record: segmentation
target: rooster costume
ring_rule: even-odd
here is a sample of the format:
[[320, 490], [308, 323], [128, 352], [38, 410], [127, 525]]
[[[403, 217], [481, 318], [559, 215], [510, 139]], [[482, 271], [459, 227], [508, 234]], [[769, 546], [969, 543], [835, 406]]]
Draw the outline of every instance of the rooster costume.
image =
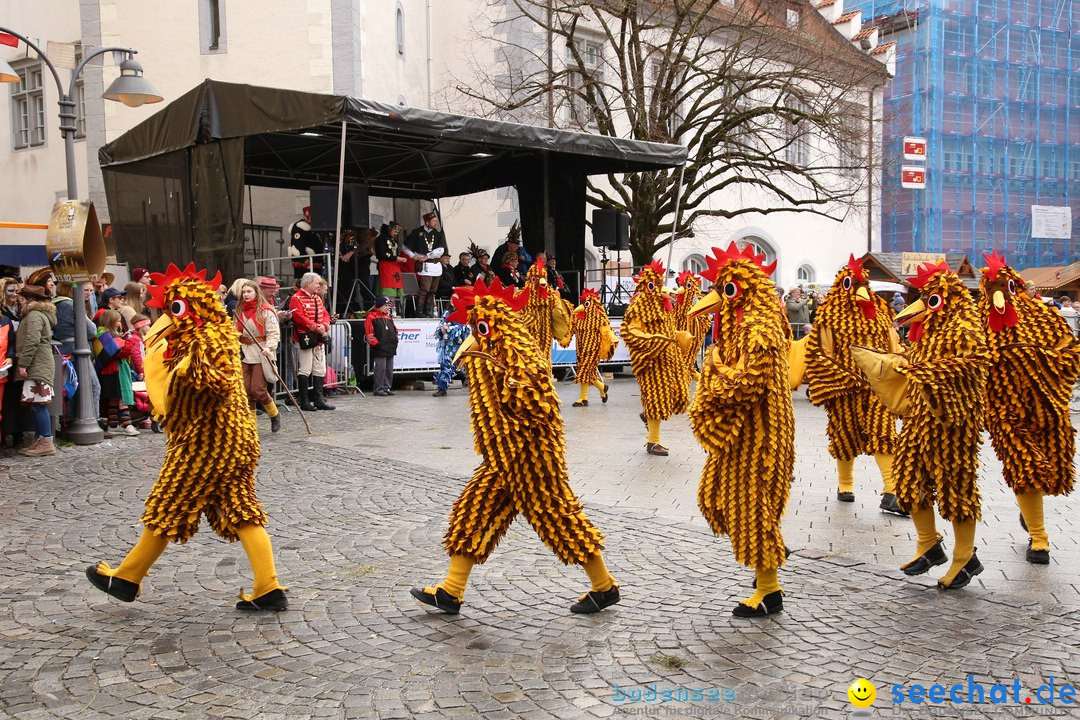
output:
[[937, 264], [924, 263], [909, 283], [921, 292], [921, 298], [895, 316], [899, 324], [911, 323], [908, 336], [912, 346], [893, 371], [907, 383], [903, 395], [906, 407], [899, 410], [904, 419], [893, 468], [899, 504], [910, 512], [918, 535], [916, 558], [900, 568], [908, 575], [919, 575], [948, 560], [935, 525], [934, 502], [942, 518], [952, 523], [956, 540], [951, 566], [938, 583], [939, 589], [961, 589], [984, 569], [977, 557], [974, 545], [976, 523], [981, 516], [977, 474], [980, 433], [984, 424], [985, 387], [989, 362], [985, 333], [974, 300], [957, 275], [943, 261]]
[[215, 533], [230, 542], [240, 539], [254, 572], [254, 593], [241, 595], [236, 607], [243, 610], [281, 610], [288, 606], [284, 587], [278, 584], [270, 540], [264, 528], [267, 518], [255, 494], [255, 469], [260, 453], [259, 439], [242, 380], [238, 333], [215, 292], [221, 282], [220, 273], [208, 282], [205, 270], [196, 272], [193, 263], [182, 271], [171, 263], [166, 273], [152, 273], [151, 299], [145, 304], [165, 311], [147, 335], [144, 367], [152, 405], [167, 431], [165, 457], [158, 478], [146, 501], [142, 521], [145, 528], [139, 541], [115, 570], [103, 562], [85, 569], [90, 582], [103, 591], [126, 602], [134, 601], [141, 589], [141, 581], [170, 541], [185, 543], [196, 531], [203, 515]]
[[619, 601], [619, 588], [603, 563], [603, 535], [589, 520], [569, 484], [565, 455], [565, 431], [551, 374], [518, 314], [528, 300], [529, 290], [517, 293], [496, 279], [489, 289], [481, 277], [472, 287], [457, 287], [452, 302], [455, 311], [450, 320], [470, 324], [473, 329], [456, 356], [466, 366], [469, 382], [471, 421], [476, 449], [483, 459], [452, 508], [444, 546], [451, 559], [446, 579], [433, 587], [412, 588], [412, 596], [449, 614], [459, 613], [471, 567], [485, 562], [519, 513], [524, 515], [546, 545], [565, 563], [583, 565], [593, 585], [570, 610], [576, 613], [593, 613]]
[[685, 331], [693, 337], [686, 355], [688, 370], [687, 380], [700, 380], [700, 374], [697, 369], [696, 364], [705, 337], [709, 331], [710, 320], [707, 315], [700, 315], [692, 318], [688, 316], [690, 311], [701, 298], [701, 284], [697, 276], [692, 272], [684, 271], [679, 274], [677, 281], [678, 288], [675, 304], [675, 326], [677, 331]]
[[573, 407], [588, 407], [588, 391], [590, 386], [598, 388], [603, 403], [607, 403], [609, 386], [604, 382], [598, 370], [599, 362], [610, 360], [619, 341], [611, 328], [609, 319], [598, 294], [593, 290], [584, 290], [581, 295], [581, 304], [572, 310], [571, 334], [576, 338], [576, 381], [581, 387], [579, 399], [573, 403]]
[[1023, 292], [1024, 284], [1018, 273], [997, 253], [984, 256], [988, 264], [982, 271], [979, 309], [988, 331], [988, 344], [992, 359], [987, 387], [993, 394], [987, 398], [986, 417], [992, 444], [1003, 466], [1003, 478], [1016, 495], [1021, 512], [1021, 521], [1030, 536], [1026, 560], [1035, 564], [1049, 564], [1049, 542], [1043, 518], [1043, 497], [1070, 494], [1074, 478], [1075, 431], [1069, 417], [1069, 400], [1080, 369], [1080, 344], [1061, 315], [1040, 300]]
[[885, 301], [869, 291], [869, 282], [861, 261], [851, 255], [847, 265], [840, 270], [815, 318], [812, 331], [807, 343], [809, 395], [813, 405], [824, 405], [828, 419], [829, 452], [837, 461], [839, 479], [837, 497], [842, 502], [854, 502], [853, 468], [855, 457], [865, 454], [874, 456], [883, 477], [881, 510], [901, 515], [908, 514], [897, 504], [892, 476], [892, 465], [898, 437], [894, 417], [871, 388], [851, 355], [851, 347], [855, 345], [883, 351], [900, 352], [899, 338], [892, 326], [892, 312]]
[[690, 310], [691, 318], [715, 310], [713, 344], [707, 351], [701, 379], [689, 412], [692, 431], [708, 454], [697, 493], [700, 510], [716, 535], [729, 535], [736, 560], [755, 569], [756, 592], [733, 608], [736, 616], [759, 616], [783, 611], [782, 592], [776, 574], [786, 555], [780, 520], [790, 492], [794, 463], [794, 421], [788, 365], [790, 334], [788, 322], [776, 299], [774, 284], [769, 278], [776, 264], [763, 265], [764, 256], [754, 254], [748, 245], [741, 253], [733, 242], [725, 252], [715, 248], [702, 275], [712, 283], [713, 289]]
[[534, 338], [540, 352], [541, 359], [550, 371], [551, 364], [552, 338], [569, 343], [570, 323], [565, 306], [557, 291], [548, 286], [545, 265], [542, 258], [531, 265], [526, 275], [527, 301], [521, 311], [521, 318], [525, 325], [529, 334]]
[[688, 371], [684, 356], [692, 336], [685, 332], [680, 333], [676, 330], [672, 302], [663, 289], [665, 271], [660, 261], [654, 261], [651, 265], [645, 266], [635, 278], [636, 291], [625, 313], [621, 329], [621, 336], [629, 351], [633, 371], [640, 388], [643, 411], [641, 417], [648, 427], [646, 449], [649, 454], [667, 456], [669, 450], [660, 443], [660, 422], [685, 411], [688, 403]]

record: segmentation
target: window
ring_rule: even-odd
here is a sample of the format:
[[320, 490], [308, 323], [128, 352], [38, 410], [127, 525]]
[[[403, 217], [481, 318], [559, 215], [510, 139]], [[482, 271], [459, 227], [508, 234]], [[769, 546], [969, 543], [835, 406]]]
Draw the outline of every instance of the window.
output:
[[[75, 139], [81, 139], [86, 137], [86, 114], [85, 93], [84, 74], [82, 72], [76, 80], [74, 97], [76, 118], [75, 123], [76, 128], [75, 133]], [[75, 62], [77, 68], [82, 59], [82, 51], [80, 47], [76, 52]]]
[[[603, 78], [603, 44], [601, 40], [585, 38], [574, 40], [574, 47], [567, 47], [567, 63], [569, 71], [567, 81], [569, 93], [570, 120], [579, 126], [596, 125], [596, 118], [591, 110], [589, 100], [603, 108], [602, 90]], [[575, 49], [581, 60], [581, 66], [575, 56]]]
[[39, 60], [20, 64], [13, 64], [20, 82], [12, 84], [11, 94], [12, 100], [12, 128], [14, 149], [19, 149], [43, 145], [45, 141], [45, 113], [42, 83], [42, 68]]
[[707, 269], [707, 264], [705, 258], [699, 254], [691, 254], [683, 259], [681, 267], [681, 270], [700, 274], [703, 270]]
[[787, 27], [790, 29], [798, 29], [800, 24], [800, 12], [796, 9], [788, 8], [786, 12], [786, 17]]
[[816, 282], [816, 275], [814, 269], [809, 265], [801, 265], [797, 271], [797, 280], [800, 285], [812, 283]]
[[735, 241], [736, 247], [742, 250], [746, 247], [749, 246], [755, 254], [765, 256], [764, 264], [770, 263], [776, 259], [775, 251], [772, 248], [763, 238], [753, 235], [747, 235]]
[[[809, 161], [809, 142], [805, 132], [799, 130], [800, 121], [798, 117], [793, 117], [792, 121], [781, 119], [784, 126], [783, 133], [784, 147], [783, 156], [785, 161], [796, 166], [806, 166]], [[795, 100], [789, 100], [787, 106], [794, 111], [799, 111], [803, 109], [803, 104]]]
[[682, 89], [680, 83], [672, 79], [661, 79], [661, 61], [655, 60], [649, 63], [650, 76], [649, 91], [650, 115], [658, 120], [663, 117], [664, 123], [665, 137], [659, 139], [666, 141], [673, 141], [678, 139], [677, 131], [685, 118], [682, 110], [681, 95]]
[[199, 16], [200, 50], [201, 54], [217, 54], [226, 52], [225, 15], [225, 0], [199, 0]]
[[395, 11], [395, 33], [397, 53], [400, 56], [404, 56], [405, 50], [404, 9], [399, 1]]

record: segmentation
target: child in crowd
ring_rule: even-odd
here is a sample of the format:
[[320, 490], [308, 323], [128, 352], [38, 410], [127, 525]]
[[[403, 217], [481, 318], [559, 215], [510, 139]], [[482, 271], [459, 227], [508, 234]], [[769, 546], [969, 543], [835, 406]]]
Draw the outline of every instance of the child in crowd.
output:
[[[129, 342], [132, 346], [130, 354], [130, 360], [135, 380], [141, 382], [145, 380], [144, 366], [145, 350], [145, 338], [149, 331], [151, 324], [150, 318], [144, 314], [138, 313], [133, 316], [131, 321], [132, 333]], [[140, 412], [149, 412], [149, 400], [145, 390], [134, 390], [134, 408]], [[140, 424], [140, 429], [151, 429], [153, 425], [151, 416], [147, 414]]]
[[101, 383], [102, 414], [108, 419], [105, 437], [124, 436], [138, 436], [140, 431], [131, 424], [130, 408], [134, 403], [130, 355], [135, 343], [131, 339], [131, 333], [123, 330], [122, 316], [115, 310], [104, 310], [97, 319], [98, 330], [94, 345], [95, 353], [95, 364]]
[[393, 301], [385, 295], [381, 295], [376, 298], [374, 309], [368, 312], [365, 321], [365, 338], [370, 346], [375, 368], [374, 375], [374, 396], [388, 396], [394, 394], [391, 389], [392, 385], [393, 363], [398, 343], [398, 332], [392, 318]]

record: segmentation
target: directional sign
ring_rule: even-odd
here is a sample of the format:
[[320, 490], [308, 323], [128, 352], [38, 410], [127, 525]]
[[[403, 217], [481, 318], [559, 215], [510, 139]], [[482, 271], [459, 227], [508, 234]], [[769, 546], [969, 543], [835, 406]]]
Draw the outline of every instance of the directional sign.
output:
[[901, 169], [901, 187], [907, 189], [925, 189], [926, 185], [926, 169], [920, 166], [903, 166]]
[[925, 161], [927, 152], [927, 142], [926, 138], [918, 137], [904, 137], [903, 143], [904, 157], [905, 160]]

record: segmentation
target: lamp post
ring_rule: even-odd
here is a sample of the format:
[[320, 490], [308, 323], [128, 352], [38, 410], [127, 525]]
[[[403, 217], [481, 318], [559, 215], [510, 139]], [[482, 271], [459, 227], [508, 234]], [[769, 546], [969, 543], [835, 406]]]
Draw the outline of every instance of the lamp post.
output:
[[[85, 56], [72, 73], [66, 94], [56, 67], [40, 48], [25, 36], [0, 26], [0, 32], [16, 37], [34, 50], [50, 71], [56, 83], [59, 100], [60, 131], [64, 140], [67, 181], [67, 200], [78, 200], [74, 144], [76, 131], [76, 104], [74, 100], [77, 79], [88, 63], [95, 58], [109, 52], [121, 52], [127, 56], [120, 66], [121, 74], [103, 94], [102, 98], [119, 101], [131, 108], [162, 101], [163, 97], [142, 77], [142, 68], [133, 58], [136, 51], [130, 48], [114, 47], [97, 48]], [[97, 422], [97, 413], [92, 406], [92, 398], [86, 378], [94, 371], [90, 359], [91, 354], [87, 331], [83, 284], [75, 285], [74, 298], [75, 364], [81, 387], [78, 396], [77, 418], [67, 434], [72, 441], [81, 445], [100, 443], [103, 439], [103, 432]], [[20, 78], [7, 62], [0, 60], [0, 82], [20, 82]]]

